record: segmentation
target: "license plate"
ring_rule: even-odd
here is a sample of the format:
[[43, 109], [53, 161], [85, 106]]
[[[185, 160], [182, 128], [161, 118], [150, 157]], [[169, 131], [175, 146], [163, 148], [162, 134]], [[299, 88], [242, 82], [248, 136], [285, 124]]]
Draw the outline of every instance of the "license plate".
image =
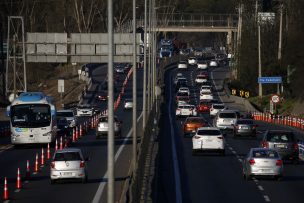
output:
[[272, 170], [270, 169], [261, 169], [261, 172], [270, 172]]
[[67, 176], [72, 176], [72, 172], [63, 172], [62, 175]]
[[241, 129], [248, 129], [250, 128], [246, 126], [242, 126]]
[[275, 147], [278, 148], [286, 148], [286, 145], [284, 144], [276, 144]]

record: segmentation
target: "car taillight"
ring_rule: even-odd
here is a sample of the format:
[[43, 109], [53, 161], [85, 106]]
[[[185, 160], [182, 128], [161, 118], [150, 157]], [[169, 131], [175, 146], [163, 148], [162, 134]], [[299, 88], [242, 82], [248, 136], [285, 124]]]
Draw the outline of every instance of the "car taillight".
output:
[[252, 128], [252, 129], [256, 129], [257, 127], [257, 125], [253, 125]]
[[295, 150], [299, 150], [299, 147], [297, 143], [296, 143], [294, 144], [293, 145], [293, 149]]
[[236, 129], [239, 129], [239, 125], [234, 125]]
[[255, 160], [254, 159], [250, 159], [249, 162], [250, 165], [254, 165], [255, 164]]
[[200, 136], [195, 135], [194, 138], [195, 139], [200, 139]]
[[85, 167], [85, 163], [86, 162], [82, 161], [80, 163], [80, 168], [84, 168]]
[[282, 166], [283, 165], [283, 161], [281, 160], [277, 160], [276, 162], [276, 166]]
[[219, 139], [223, 139], [223, 137], [221, 135], [220, 137], [216, 137]]
[[52, 169], [53, 168], [54, 170], [55, 166], [55, 162], [53, 160], [50, 165]]
[[265, 148], [269, 148], [269, 146], [268, 142], [264, 142], [266, 141], [262, 142], [262, 147]]

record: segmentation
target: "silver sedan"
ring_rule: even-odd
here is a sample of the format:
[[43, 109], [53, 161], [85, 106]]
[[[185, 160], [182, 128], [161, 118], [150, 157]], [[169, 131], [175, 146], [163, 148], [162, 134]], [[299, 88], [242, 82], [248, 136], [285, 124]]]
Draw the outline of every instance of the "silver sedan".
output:
[[263, 148], [251, 148], [248, 154], [244, 160], [243, 161], [243, 175], [244, 179], [248, 180], [252, 177], [256, 176], [259, 177], [265, 177], [269, 176], [279, 180], [282, 178], [283, 174], [283, 162], [280, 156], [276, 150]]

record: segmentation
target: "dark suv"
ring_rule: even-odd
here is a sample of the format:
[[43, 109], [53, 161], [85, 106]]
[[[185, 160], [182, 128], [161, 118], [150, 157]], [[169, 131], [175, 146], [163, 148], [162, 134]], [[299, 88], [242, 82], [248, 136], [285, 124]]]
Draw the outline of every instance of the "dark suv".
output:
[[291, 160], [293, 163], [297, 164], [299, 161], [299, 148], [295, 134], [291, 131], [281, 130], [268, 130], [264, 135], [263, 140], [262, 138], [261, 146], [264, 148], [269, 148], [277, 150], [281, 157], [286, 160]]

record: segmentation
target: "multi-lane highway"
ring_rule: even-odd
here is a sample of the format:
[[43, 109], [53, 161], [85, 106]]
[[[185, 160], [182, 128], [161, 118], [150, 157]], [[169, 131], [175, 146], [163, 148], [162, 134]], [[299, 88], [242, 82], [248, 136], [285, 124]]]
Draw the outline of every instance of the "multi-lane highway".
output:
[[[175, 94], [173, 80], [177, 72], [182, 72], [191, 87], [191, 103], [197, 105], [199, 100], [199, 89], [194, 85], [194, 80], [198, 71], [192, 67], [185, 71], [180, 71], [175, 67], [167, 72], [165, 77], [166, 89], [166, 107], [162, 115], [162, 123], [160, 131], [159, 157], [157, 175], [154, 181], [156, 185], [153, 198], [155, 202], [191, 202], [195, 203], [206, 202], [241, 202], [283, 202], [303, 202], [302, 190], [304, 183], [304, 166], [301, 161], [297, 166], [287, 162], [284, 165], [285, 172], [284, 177], [281, 181], [277, 181], [269, 179], [254, 179], [250, 181], [244, 180], [242, 176], [242, 159], [248, 152], [250, 148], [259, 146], [261, 137], [263, 133], [267, 129], [286, 129], [287, 127], [260, 122], [258, 122], [258, 132], [257, 139], [248, 138], [234, 139], [230, 133], [226, 137], [226, 156], [221, 156], [209, 154], [192, 155], [192, 142], [191, 138], [184, 138], [182, 126], [184, 119], [175, 119]], [[226, 93], [222, 88], [224, 78], [229, 74], [228, 67], [213, 68], [209, 73], [217, 90], [213, 93], [231, 109], [238, 109], [243, 112], [248, 110], [243, 105], [237, 104], [228, 97]], [[208, 114], [200, 114], [206, 119], [211, 126], [213, 122]], [[299, 139], [303, 139], [304, 135], [297, 132]]]
[[[88, 167], [88, 182], [85, 184], [74, 182], [64, 182], [52, 185], [50, 184], [49, 171], [49, 161], [43, 166], [37, 174], [31, 174], [31, 179], [25, 183], [26, 160], [30, 161], [32, 171], [36, 153], [40, 154], [42, 146], [31, 146], [15, 149], [12, 145], [8, 144], [8, 140], [1, 140], [0, 147], [7, 146], [7, 149], [0, 151], [0, 161], [1, 165], [0, 172], [0, 190], [3, 191], [4, 176], [8, 178], [9, 202], [38, 202], [36, 203], [45, 202], [106, 202], [107, 150], [107, 139], [95, 139], [95, 129], [91, 129], [85, 136], [72, 146], [81, 148], [86, 156], [90, 156], [90, 161], [87, 163]], [[124, 110], [121, 102], [115, 113], [122, 122], [122, 138], [115, 139], [115, 201], [120, 200], [125, 180], [129, 178], [128, 173], [132, 157], [132, 138], [131, 134], [132, 120], [132, 110]], [[102, 102], [95, 99], [95, 95], [100, 90], [100, 86], [105, 78], [107, 69], [106, 66], [100, 66], [92, 70], [93, 84], [85, 98], [84, 103], [88, 103], [99, 106], [102, 110], [106, 109], [106, 102]], [[21, 175], [23, 182], [23, 186], [21, 190], [15, 190], [17, 171], [20, 166]], [[138, 93], [138, 126], [141, 126], [142, 96]], [[132, 97], [132, 76], [126, 87], [124, 96], [122, 102], [125, 97]], [[138, 92], [142, 92], [142, 70], [138, 68]], [[127, 74], [120, 74], [117, 89], [120, 90]], [[139, 128], [138, 133], [142, 133], [141, 128]], [[51, 152], [55, 151], [52, 147]], [[87, 118], [81, 118], [82, 121]]]

